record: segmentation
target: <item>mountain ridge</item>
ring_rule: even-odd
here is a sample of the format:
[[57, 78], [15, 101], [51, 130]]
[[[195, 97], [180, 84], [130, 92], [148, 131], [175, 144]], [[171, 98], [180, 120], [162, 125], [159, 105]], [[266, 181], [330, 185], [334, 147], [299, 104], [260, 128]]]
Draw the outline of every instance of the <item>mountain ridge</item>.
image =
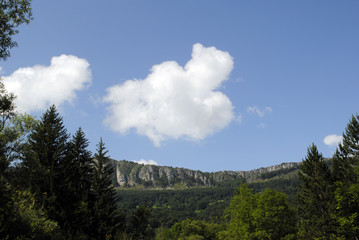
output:
[[227, 171], [205, 172], [198, 170], [193, 170], [185, 168], [141, 164], [124, 160], [117, 161], [112, 159], [112, 162], [115, 169], [115, 172], [113, 181], [115, 186], [119, 188], [131, 188], [135, 187], [140, 188], [159, 188], [164, 189], [175, 188], [204, 187], [217, 186], [223, 184], [230, 183], [251, 182], [260, 179], [264, 179], [273, 175], [295, 171], [299, 168], [301, 162], [287, 162], [276, 165], [245, 171]]

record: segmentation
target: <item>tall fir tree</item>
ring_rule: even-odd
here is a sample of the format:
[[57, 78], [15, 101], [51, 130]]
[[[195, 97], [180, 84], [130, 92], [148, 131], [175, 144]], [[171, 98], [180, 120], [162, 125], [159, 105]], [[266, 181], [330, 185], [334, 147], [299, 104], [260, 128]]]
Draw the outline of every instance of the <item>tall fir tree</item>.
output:
[[41, 204], [48, 212], [50, 218], [54, 220], [60, 220], [62, 210], [58, 200], [62, 183], [61, 167], [63, 162], [66, 161], [67, 151], [67, 142], [69, 137], [63, 123], [62, 119], [59, 115], [54, 104], [46, 111], [32, 133], [30, 134], [28, 144], [24, 147], [23, 160], [21, 166], [24, 173], [24, 185], [28, 187], [38, 198]]
[[92, 214], [93, 203], [91, 195], [91, 190], [93, 174], [92, 153], [88, 150], [89, 142], [86, 138], [85, 134], [81, 128], [79, 128], [68, 145], [68, 153], [66, 159], [62, 165], [62, 177], [64, 181], [61, 192], [62, 192], [61, 203], [64, 209], [63, 220], [63, 225], [64, 231], [66, 231], [69, 237], [81, 238], [81, 236], [85, 237], [89, 235], [92, 218], [91, 212]]
[[301, 182], [299, 188], [298, 199], [299, 207], [298, 211], [299, 217], [299, 235], [301, 239], [311, 239], [315, 238], [322, 239], [330, 239], [335, 233], [335, 227], [334, 220], [331, 215], [333, 214], [335, 204], [334, 200], [333, 187], [330, 171], [323, 158], [322, 154], [318, 152], [317, 146], [313, 144], [308, 148], [306, 157], [303, 161], [299, 173], [299, 178]]
[[95, 199], [94, 208], [93, 235], [96, 239], [105, 239], [105, 237], [111, 238], [115, 233], [117, 231], [120, 224], [120, 217], [119, 213], [117, 209], [117, 203], [116, 192], [112, 182], [114, 172], [114, 168], [109, 157], [107, 156], [108, 152], [105, 147], [102, 137], [97, 145], [97, 151], [94, 158], [94, 173], [93, 188]]
[[333, 174], [336, 187], [335, 196], [337, 203], [337, 207], [336, 218], [339, 225], [338, 232], [340, 235], [346, 239], [359, 239], [359, 116], [357, 113], [356, 116], [353, 115], [348, 124], [343, 135], [343, 140], [340, 144], [333, 158]]

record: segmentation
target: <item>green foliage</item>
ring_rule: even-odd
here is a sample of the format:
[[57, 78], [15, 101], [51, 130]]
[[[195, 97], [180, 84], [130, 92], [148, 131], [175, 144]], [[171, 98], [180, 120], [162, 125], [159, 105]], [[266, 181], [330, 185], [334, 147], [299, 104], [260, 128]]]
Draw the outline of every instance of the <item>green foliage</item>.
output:
[[23, 183], [23, 187], [29, 187], [33, 193], [37, 195], [41, 203], [47, 210], [50, 218], [56, 220], [60, 220], [61, 211], [60, 208], [58, 198], [61, 194], [62, 181], [61, 168], [64, 161], [66, 161], [68, 135], [64, 126], [62, 119], [57, 112], [55, 106], [51, 106], [42, 117], [40, 122], [35, 127], [33, 131], [29, 136], [29, 141], [24, 150], [24, 157], [21, 165], [23, 173], [22, 177], [24, 181]]
[[13, 38], [18, 32], [17, 28], [24, 23], [28, 24], [32, 19], [31, 4], [31, 0], [1, 0], [0, 3], [0, 59], [6, 60], [10, 55], [10, 49], [18, 45], [13, 39]]
[[91, 210], [91, 189], [93, 170], [91, 152], [87, 150], [89, 144], [84, 132], [79, 128], [68, 145], [68, 149], [66, 153], [66, 156], [60, 164], [60, 169], [58, 170], [61, 177], [61, 187], [58, 198], [61, 203], [61, 207], [62, 211], [61, 216], [61, 223], [65, 231], [66, 231], [71, 235], [76, 235], [82, 233], [89, 233], [91, 228], [90, 226], [92, 217]]
[[94, 167], [93, 182], [93, 186], [92, 186], [94, 197], [93, 220], [91, 230], [94, 236], [98, 236], [102, 239], [106, 236], [114, 236], [114, 235], [120, 224], [120, 217], [119, 213], [117, 209], [117, 203], [116, 192], [112, 184], [112, 176], [114, 173], [114, 169], [107, 154], [108, 153], [103, 142], [101, 137], [101, 139], [97, 146], [97, 150], [93, 163]]
[[203, 221], [193, 220], [187, 219], [177, 223], [169, 229], [163, 228], [157, 230], [156, 236], [156, 240], [165, 240], [169, 239], [176, 240], [188, 239], [197, 240], [203, 239], [210, 240], [214, 240], [218, 239], [216, 234], [221, 230], [221, 226], [217, 224], [211, 223], [207, 223]]
[[143, 240], [152, 239], [154, 235], [154, 231], [149, 222], [150, 214], [150, 210], [147, 206], [143, 205], [139, 205], [141, 206], [137, 206], [136, 210], [133, 211], [130, 218], [129, 219], [129, 223], [127, 226], [127, 232], [128, 232], [131, 239], [136, 239]]
[[230, 205], [226, 210], [226, 216], [229, 220], [229, 223], [225, 229], [219, 233], [219, 239], [254, 239], [283, 239], [287, 238], [295, 233], [295, 214], [293, 210], [289, 208], [287, 196], [283, 193], [268, 189], [262, 193], [254, 194], [252, 189], [250, 189], [245, 183], [239, 188], [239, 192], [232, 199]]
[[9, 94], [5, 88], [4, 84], [1, 80], [0, 83], [0, 115], [1, 119], [0, 124], [0, 131], [4, 129], [6, 121], [8, 120], [15, 115], [15, 106], [14, 102], [15, 98], [16, 98], [14, 94], [10, 93]]
[[319, 238], [331, 235], [335, 233], [335, 228], [332, 216], [334, 209], [334, 199], [331, 175], [330, 171], [322, 156], [318, 151], [317, 147], [313, 143], [308, 149], [306, 158], [303, 161], [299, 173], [299, 178], [301, 182], [299, 187], [300, 189], [298, 196], [299, 210], [298, 208], [299, 218], [299, 236], [304, 239], [313, 238]]
[[130, 219], [133, 211], [139, 206], [144, 204], [149, 207], [151, 211], [151, 215], [149, 219], [150, 224], [153, 228], [164, 227], [170, 227], [176, 223], [189, 218], [197, 220], [220, 222], [225, 208], [228, 206], [234, 190], [233, 188], [221, 188], [214, 187], [210, 188], [187, 189], [183, 190], [118, 190], [119, 201], [118, 203], [120, 208], [125, 210], [126, 219]]
[[359, 183], [359, 115], [352, 116], [352, 117], [347, 126], [343, 135], [343, 142], [339, 144], [339, 147], [336, 152], [333, 159], [333, 176], [335, 181], [336, 191], [335, 190], [336, 207], [337, 211], [335, 216], [338, 224], [338, 234], [345, 239], [353, 239], [358, 238], [359, 234]]

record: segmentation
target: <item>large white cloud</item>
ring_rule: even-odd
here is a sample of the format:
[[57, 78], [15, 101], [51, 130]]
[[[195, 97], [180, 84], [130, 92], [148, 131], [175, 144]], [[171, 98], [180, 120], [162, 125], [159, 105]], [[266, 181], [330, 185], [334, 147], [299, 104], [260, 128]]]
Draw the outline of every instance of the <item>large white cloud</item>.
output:
[[42, 110], [46, 109], [50, 105], [54, 104], [58, 106], [66, 102], [71, 102], [76, 97], [76, 93], [91, 83], [91, 72], [89, 68], [89, 64], [86, 60], [70, 55], [60, 55], [62, 56], [52, 57], [50, 66], [36, 65], [32, 67], [21, 68], [15, 71], [9, 76], [4, 77], [4, 83], [8, 92], [13, 92], [17, 97], [15, 101], [17, 107], [17, 111], [22, 112], [28, 112]]
[[325, 137], [323, 141], [326, 145], [331, 146], [336, 146], [343, 141], [343, 137], [341, 136], [335, 135], [337, 134], [331, 134], [333, 135], [329, 135]]
[[232, 104], [229, 98], [221, 92], [217, 90], [223, 81], [227, 79], [233, 67], [233, 60], [229, 53], [218, 50], [214, 47], [204, 47], [198, 43], [193, 45], [192, 57], [183, 68], [176, 61], [169, 61], [153, 66], [149, 75], [143, 80], [134, 79], [108, 88], [104, 101], [110, 104], [108, 108], [108, 115], [104, 122], [112, 129], [123, 134], [132, 128], [136, 129], [138, 134], [144, 135], [150, 138], [157, 147], [161, 142], [169, 138], [177, 139], [182, 137], [193, 140], [200, 140], [215, 132], [224, 128], [232, 121], [234, 117]]

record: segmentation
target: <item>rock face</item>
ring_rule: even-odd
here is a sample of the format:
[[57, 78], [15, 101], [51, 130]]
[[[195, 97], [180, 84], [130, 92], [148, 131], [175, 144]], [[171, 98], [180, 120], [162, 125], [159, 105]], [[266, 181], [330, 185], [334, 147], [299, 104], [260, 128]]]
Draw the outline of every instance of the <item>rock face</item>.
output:
[[292, 162], [290, 163], [281, 163], [283, 164], [247, 171], [232, 171], [206, 172], [191, 170], [183, 168], [175, 168], [166, 166], [146, 165], [136, 163], [123, 160], [120, 161], [112, 160], [115, 170], [115, 185], [119, 187], [132, 187], [140, 185], [147, 187], [158, 187], [165, 188], [177, 185], [175, 184], [187, 187], [196, 186], [214, 186], [226, 182], [249, 182], [259, 178], [265, 174], [273, 173], [277, 171], [293, 171], [299, 168], [299, 163]]

